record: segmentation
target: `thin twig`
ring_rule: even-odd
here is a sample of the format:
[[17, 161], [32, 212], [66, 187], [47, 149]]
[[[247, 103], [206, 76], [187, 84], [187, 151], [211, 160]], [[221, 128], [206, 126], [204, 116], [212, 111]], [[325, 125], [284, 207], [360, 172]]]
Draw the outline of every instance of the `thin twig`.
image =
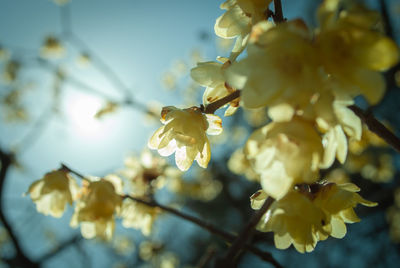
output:
[[0, 148], [0, 160], [1, 164], [0, 169], [0, 219], [9, 236], [12, 243], [15, 249], [16, 253], [14, 258], [4, 259], [4, 262], [8, 263], [12, 267], [38, 267], [38, 264], [30, 259], [26, 254], [22, 248], [20, 243], [13, 228], [6, 217], [4, 213], [4, 202], [3, 198], [5, 181], [7, 177], [7, 173], [13, 161], [13, 155], [8, 153], [4, 152]]
[[283, 14], [281, 0], [274, 0], [274, 9], [275, 11], [273, 17], [275, 23], [277, 23], [284, 22], [285, 20], [283, 16]]
[[388, 143], [390, 145], [398, 152], [400, 152], [400, 139], [395, 135], [386, 127], [379, 121], [374, 117], [372, 113], [368, 113], [362, 110], [362, 109], [355, 105], [348, 106], [348, 108], [352, 110], [367, 126], [369, 130], [373, 132]]
[[207, 113], [212, 114], [221, 107], [238, 98], [239, 96], [240, 98], [241, 91], [239, 90], [237, 90], [232, 93], [218, 100], [207, 105], [204, 110], [204, 113]]
[[235, 258], [240, 251], [243, 247], [253, 232], [255, 227], [269, 208], [274, 201], [274, 199], [270, 197], [268, 197], [265, 201], [263, 205], [251, 218], [246, 225], [239, 234], [230, 248], [224, 258], [226, 264], [227, 263], [232, 263]]
[[47, 253], [43, 255], [37, 259], [37, 262], [41, 264], [46, 261], [56, 256], [61, 252], [69, 247], [78, 243], [82, 240], [82, 236], [78, 235], [75, 235], [70, 238], [64, 241]]
[[[203, 221], [197, 218], [183, 213], [173, 208], [168, 207], [160, 204], [154, 201], [148, 201], [138, 198], [127, 195], [122, 197], [128, 198], [139, 203], [152, 207], [157, 207], [178, 217], [186, 220], [191, 222], [204, 229], [205, 229], [211, 233], [217, 235], [228, 242], [232, 242], [236, 241], [237, 237], [230, 233], [224, 231], [218, 228], [213, 225]], [[272, 264], [276, 267], [282, 267], [273, 257], [269, 252], [262, 251], [256, 247], [245, 242], [241, 247], [251, 252], [259, 257], [263, 260]]]

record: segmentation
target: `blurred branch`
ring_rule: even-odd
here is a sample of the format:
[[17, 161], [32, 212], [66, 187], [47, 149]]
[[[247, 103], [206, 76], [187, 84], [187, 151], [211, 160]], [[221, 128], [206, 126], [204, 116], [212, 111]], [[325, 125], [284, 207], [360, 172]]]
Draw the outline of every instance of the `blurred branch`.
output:
[[37, 119], [32, 126], [28, 131], [20, 140], [14, 147], [15, 147], [18, 153], [22, 153], [22, 152], [27, 150], [28, 148], [34, 144], [34, 143], [40, 136], [43, 133], [47, 126], [51, 121], [53, 114], [54, 108], [52, 103], [51, 107], [44, 110], [42, 113]]
[[[156, 207], [166, 212], [168, 212], [182, 219], [189, 221], [213, 234], [214, 234], [229, 242], [233, 242], [237, 239], [235, 235], [224, 231], [207, 222], [205, 222], [197, 218], [187, 214], [181, 212], [173, 208], [165, 206], [156, 202], [155, 200], [149, 201], [127, 195], [124, 195], [123, 198], [127, 198], [139, 203], [152, 207]], [[272, 254], [260, 250], [254, 246], [246, 243], [242, 247], [249, 251], [258, 256], [263, 260], [272, 264], [276, 267], [281, 267], [279, 263], [273, 258]], [[64, 164], [61, 164], [61, 169], [74, 174], [80, 178], [85, 179], [84, 175], [70, 168]]]
[[256, 226], [266, 212], [274, 201], [274, 199], [270, 197], [268, 197], [265, 201], [263, 205], [250, 219], [246, 225], [239, 234], [228, 251], [224, 258], [223, 262], [230, 266], [234, 260], [238, 253], [239, 253], [246, 243], [250, 236], [254, 231], [255, 226]]
[[61, 20], [61, 24], [62, 34], [65, 35], [71, 33], [72, 31], [71, 15], [70, 8], [70, 3], [60, 6], [60, 10], [61, 14], [60, 18]]
[[375, 118], [371, 112], [366, 112], [362, 110], [362, 109], [355, 105], [348, 106], [348, 108], [352, 110], [367, 126], [369, 130], [373, 132], [388, 143], [390, 145], [398, 152], [400, 152], [400, 139], [395, 135], [379, 121]]
[[7, 259], [3, 258], [4, 261], [13, 267], [38, 267], [38, 264], [30, 259], [25, 253], [21, 247], [20, 243], [17, 237], [15, 232], [11, 226], [4, 213], [4, 197], [3, 199], [5, 180], [6, 182], [7, 173], [13, 161], [13, 155], [5, 152], [0, 148], [0, 159], [1, 163], [0, 176], [0, 219], [9, 236], [17, 254], [12, 258]]
[[[186, 220], [195, 224], [196, 225], [205, 229], [211, 233], [216, 235], [227, 241], [232, 243], [238, 239], [235, 235], [224, 231], [216, 227], [209, 223], [203, 221], [197, 218], [181, 212], [173, 208], [168, 207], [160, 204], [155, 201], [148, 201], [138, 198], [127, 195], [125, 195], [124, 198], [128, 198], [139, 203], [152, 207], [157, 207], [178, 217]], [[251, 252], [259, 257], [263, 260], [272, 264], [276, 267], [282, 267], [273, 257], [269, 252], [265, 252], [260, 250], [254, 246], [247, 243], [243, 243], [241, 247]]]
[[392, 39], [394, 39], [393, 33], [393, 29], [390, 20], [390, 18], [386, 3], [385, 2], [387, 1], [383, 0], [379, 0], [380, 5], [380, 9], [384, 25], [386, 35], [387, 35]]
[[281, 0], [274, 0], [274, 11], [275, 9], [273, 16], [272, 16], [275, 23], [277, 23], [284, 22], [285, 20], [283, 16], [283, 14]]
[[40, 264], [50, 259], [69, 247], [77, 244], [83, 239], [82, 236], [78, 235], [75, 235], [70, 238], [62, 242], [61, 244], [54, 248], [49, 252], [38, 258], [37, 261]]
[[69, 32], [65, 37], [69, 41], [89, 54], [92, 59], [93, 59], [94, 65], [100, 71], [114, 84], [115, 89], [116, 89], [124, 94], [125, 98], [129, 100], [131, 97], [130, 89], [126, 86], [110, 66], [100, 57], [91, 49], [89, 47], [84, 41], [73, 32]]

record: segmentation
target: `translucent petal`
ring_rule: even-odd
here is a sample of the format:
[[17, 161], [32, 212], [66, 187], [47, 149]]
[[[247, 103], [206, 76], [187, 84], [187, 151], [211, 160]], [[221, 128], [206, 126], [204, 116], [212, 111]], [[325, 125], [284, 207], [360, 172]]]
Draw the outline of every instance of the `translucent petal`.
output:
[[347, 229], [345, 223], [340, 218], [333, 216], [331, 219], [332, 232], [331, 235], [333, 237], [341, 239], [342, 238], [346, 235]]

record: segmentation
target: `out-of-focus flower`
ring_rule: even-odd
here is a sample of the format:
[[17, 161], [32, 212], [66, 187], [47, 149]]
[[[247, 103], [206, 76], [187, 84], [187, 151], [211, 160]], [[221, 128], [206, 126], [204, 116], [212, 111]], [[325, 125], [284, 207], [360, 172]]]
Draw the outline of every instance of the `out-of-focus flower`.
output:
[[84, 52], [80, 53], [76, 60], [77, 65], [82, 68], [86, 68], [90, 65], [92, 60], [91, 59], [90, 54], [87, 53], [87, 52]]
[[[206, 87], [206, 89], [203, 95], [203, 104], [207, 105], [212, 102], [214, 102], [236, 91], [226, 83], [224, 75], [224, 71], [230, 64], [229, 59], [222, 57], [218, 57], [217, 60], [221, 62], [199, 62], [196, 67], [191, 70], [191, 76], [193, 80]], [[239, 98], [238, 98], [230, 102], [230, 107], [226, 110], [225, 115], [226, 116], [232, 115], [236, 110], [239, 105]]]
[[303, 120], [299, 118], [294, 118], [289, 122], [271, 123], [253, 133], [247, 142], [245, 148], [245, 154], [255, 172], [260, 175], [262, 188], [271, 196], [276, 199], [282, 198], [286, 193], [292, 189], [295, 184], [304, 183], [313, 183], [318, 179], [319, 167], [322, 160], [323, 150], [321, 138], [311, 122]]
[[168, 71], [163, 74], [161, 78], [161, 82], [164, 88], [168, 90], [175, 90], [177, 86], [177, 78], [172, 72]]
[[[290, 191], [281, 199], [273, 203], [268, 211], [259, 222], [257, 229], [264, 232], [274, 232], [274, 238], [275, 246], [279, 249], [286, 249], [292, 244], [301, 253], [313, 251], [321, 235], [326, 238], [329, 230], [325, 226], [326, 222], [326, 217], [322, 211], [314, 205], [308, 197], [296, 191]], [[251, 197], [253, 209], [259, 209], [262, 205], [267, 197], [265, 192], [259, 191]]]
[[272, 0], [228, 0], [222, 4], [221, 4], [220, 8], [227, 11], [217, 19], [214, 28], [216, 35], [222, 38], [232, 38], [240, 35], [243, 36], [247, 35], [251, 31], [251, 26], [262, 20], [266, 20], [266, 11], [269, 5]]
[[78, 186], [73, 178], [65, 171], [61, 170], [57, 170], [46, 174], [43, 178], [35, 182], [29, 187], [28, 192], [32, 200], [36, 205], [37, 211], [46, 215], [50, 215], [54, 217], [60, 218], [63, 214], [65, 210], [67, 202], [71, 205], [73, 201], [76, 196], [78, 190]]
[[0, 45], [0, 62], [6, 60], [8, 60], [10, 56], [10, 52], [5, 48]]
[[145, 261], [149, 261], [151, 259], [155, 256], [159, 254], [164, 249], [164, 245], [162, 243], [154, 241], [150, 241], [148, 240], [142, 242], [139, 247], [139, 255], [141, 259]]
[[121, 255], [128, 255], [132, 253], [135, 249], [135, 245], [132, 239], [129, 238], [125, 236], [119, 235], [114, 238], [112, 242], [112, 245], [116, 252]]
[[98, 119], [102, 118], [106, 115], [112, 113], [113, 113], [119, 108], [119, 104], [111, 101], [109, 101], [99, 110], [98, 110], [94, 116], [94, 117]]
[[369, 146], [378, 147], [386, 147], [388, 146], [386, 142], [381, 138], [374, 133], [370, 131], [366, 125], [363, 125], [362, 131], [362, 135], [360, 140], [356, 140], [352, 139], [349, 142], [349, 148], [350, 152], [356, 155], [359, 155], [363, 153]]
[[370, 12], [364, 8], [352, 8], [340, 10], [339, 1], [326, 1], [319, 10], [321, 29], [316, 37], [317, 54], [323, 66], [324, 70], [336, 83], [341, 85], [335, 89], [336, 94], [350, 95], [352, 97], [360, 94], [364, 95], [371, 104], [375, 104], [381, 100], [385, 89], [385, 84], [383, 76], [380, 72], [388, 69], [396, 64], [399, 59], [399, 51], [394, 41], [374, 29], [374, 12]]
[[228, 167], [230, 171], [238, 175], [243, 175], [248, 179], [252, 181], [259, 181], [260, 179], [258, 174], [253, 170], [249, 161], [246, 157], [245, 153], [243, 152], [243, 148], [239, 148], [232, 154], [228, 162]]
[[331, 170], [326, 176], [326, 180], [328, 183], [330, 182], [338, 184], [342, 184], [350, 182], [350, 178], [346, 171], [342, 168], [338, 168]]
[[19, 62], [15, 60], [10, 60], [6, 63], [5, 68], [3, 74], [3, 78], [6, 83], [10, 83], [15, 81], [16, 80], [20, 70], [21, 66], [20, 62]]
[[54, 3], [61, 6], [66, 4], [70, 2], [72, 0], [52, 0]]
[[222, 123], [220, 117], [210, 114], [204, 114], [196, 107], [181, 110], [172, 106], [168, 106], [163, 108], [161, 115], [161, 121], [164, 125], [156, 131], [150, 139], [148, 144], [150, 149], [157, 149], [161, 156], [169, 156], [175, 152], [175, 160], [178, 168], [185, 172], [192, 164], [195, 159], [201, 167], [206, 168], [210, 159], [211, 154], [209, 141], [206, 134], [213, 135], [219, 135], [222, 131]]
[[53, 58], [55, 59], [63, 57], [65, 53], [65, 48], [57, 38], [53, 36], [47, 36], [45, 40], [41, 48], [41, 49], [40, 53], [43, 58]]
[[268, 120], [268, 115], [267, 111], [265, 107], [259, 107], [261, 108], [251, 109], [244, 109], [244, 115], [246, 119], [247, 122], [253, 127], [259, 127], [266, 124]]
[[248, 54], [246, 58], [234, 63], [225, 71], [227, 82], [235, 88], [242, 90], [242, 97], [243, 105], [248, 108], [256, 108], [266, 106], [273, 106], [283, 103], [296, 104], [296, 106], [304, 107], [309, 105], [311, 98], [321, 86], [320, 75], [318, 72], [318, 61], [311, 43], [311, 36], [308, 29], [303, 22], [299, 20], [282, 23], [275, 27], [264, 27], [259, 34], [250, 39], [250, 43], [247, 50]]
[[359, 155], [350, 155], [348, 159], [345, 164], [345, 169], [351, 173], [359, 173], [365, 178], [377, 183], [382, 183], [391, 181], [394, 177], [395, 172], [395, 168], [392, 157], [390, 154], [371, 152], [373, 151], [366, 151]]
[[113, 236], [115, 225], [115, 214], [120, 212], [122, 202], [122, 198], [116, 191], [116, 187], [110, 181], [103, 179], [96, 181], [88, 182], [84, 184], [81, 193], [81, 197], [76, 204], [75, 211], [70, 224], [73, 227], [77, 227], [80, 222], [81, 226], [81, 230], [82, 236], [88, 239], [98, 237], [109, 241]]
[[131, 228], [138, 229], [142, 231], [143, 235], [147, 236], [151, 234], [153, 224], [161, 212], [159, 208], [155, 207], [151, 207], [134, 201], [128, 198], [123, 201], [122, 206], [121, 214], [122, 220], [122, 225], [127, 228]]
[[165, 184], [167, 178], [176, 177], [180, 177], [183, 173], [175, 168], [168, 166], [165, 159], [154, 155], [147, 149], [142, 151], [140, 158], [132, 156], [125, 158], [125, 166], [119, 173], [127, 179], [127, 186], [129, 187], [128, 191], [130, 195], [137, 197], [142, 197], [153, 194], [155, 190], [162, 188]]
[[221, 182], [212, 178], [212, 174], [211, 174], [206, 170], [201, 170], [194, 176], [199, 179], [192, 181], [186, 181], [180, 177], [175, 177], [169, 180], [168, 187], [172, 192], [185, 196], [189, 198], [195, 199], [207, 202], [214, 199], [220, 192], [222, 188]]

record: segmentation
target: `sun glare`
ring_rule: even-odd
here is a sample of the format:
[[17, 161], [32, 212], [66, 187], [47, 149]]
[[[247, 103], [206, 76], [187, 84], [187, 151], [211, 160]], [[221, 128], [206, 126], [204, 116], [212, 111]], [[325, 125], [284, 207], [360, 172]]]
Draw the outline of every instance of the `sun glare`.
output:
[[89, 136], [94, 138], [101, 134], [102, 122], [95, 117], [96, 112], [101, 109], [102, 105], [102, 101], [96, 97], [82, 94], [72, 94], [67, 98], [66, 107], [66, 113], [68, 120], [71, 124], [77, 134], [81, 136]]

